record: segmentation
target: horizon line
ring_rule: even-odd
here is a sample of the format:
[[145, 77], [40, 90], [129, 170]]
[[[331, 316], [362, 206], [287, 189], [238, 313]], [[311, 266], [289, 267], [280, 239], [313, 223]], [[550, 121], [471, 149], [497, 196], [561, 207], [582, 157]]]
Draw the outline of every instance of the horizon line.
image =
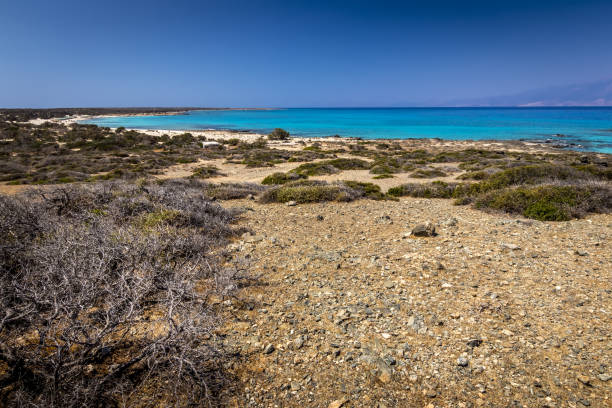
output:
[[424, 106], [412, 105], [406, 106], [298, 106], [276, 107], [203, 107], [181, 106], [83, 106], [61, 107], [0, 107], [1, 111], [20, 110], [59, 110], [82, 109], [129, 109], [133, 110], [142, 109], [171, 109], [176, 110], [181, 109], [186, 111], [209, 110], [270, 110], [293, 109], [465, 109], [476, 108], [489, 109], [504, 108], [521, 109], [580, 108], [612, 108], [612, 105], [545, 105], [539, 106], [511, 105], [428, 105]]

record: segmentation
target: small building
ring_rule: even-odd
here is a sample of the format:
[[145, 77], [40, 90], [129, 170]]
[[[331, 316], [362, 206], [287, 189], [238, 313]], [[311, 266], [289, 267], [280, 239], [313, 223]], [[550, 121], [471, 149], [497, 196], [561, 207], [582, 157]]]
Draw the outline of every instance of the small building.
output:
[[222, 145], [218, 142], [214, 141], [203, 141], [202, 143], [202, 147], [205, 148], [217, 148], [221, 146]]

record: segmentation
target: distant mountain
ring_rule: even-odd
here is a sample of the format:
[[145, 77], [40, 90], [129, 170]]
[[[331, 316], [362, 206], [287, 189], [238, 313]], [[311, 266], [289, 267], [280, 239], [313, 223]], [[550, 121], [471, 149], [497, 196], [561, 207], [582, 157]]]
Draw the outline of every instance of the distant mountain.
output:
[[612, 79], [598, 81], [587, 83], [541, 88], [515, 94], [453, 101], [449, 102], [449, 105], [456, 106], [523, 106], [527, 107], [531, 106], [535, 107], [540, 106], [612, 106]]

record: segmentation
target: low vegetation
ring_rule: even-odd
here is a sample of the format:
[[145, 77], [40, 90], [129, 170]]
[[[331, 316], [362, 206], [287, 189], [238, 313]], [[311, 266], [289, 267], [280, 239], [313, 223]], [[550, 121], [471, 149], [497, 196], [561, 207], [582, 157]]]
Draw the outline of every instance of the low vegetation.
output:
[[262, 180], [262, 185], [279, 185], [298, 180], [307, 178], [307, 176], [300, 174], [296, 172], [290, 172], [284, 173], [280, 172], [276, 172], [266, 177]]
[[542, 185], [530, 187], [518, 187], [499, 190], [488, 193], [476, 199], [475, 204], [476, 208], [498, 210], [513, 214], [519, 214], [529, 218], [545, 221], [566, 221], [572, 218], [579, 218], [588, 213], [606, 213], [612, 211], [612, 189], [608, 186], [601, 184], [590, 184], [581, 186], [575, 185]]
[[292, 170], [291, 172], [306, 176], [314, 176], [339, 173], [340, 171], [347, 170], [362, 170], [370, 168], [370, 163], [360, 159], [338, 158], [337, 159], [327, 160], [303, 164]]
[[273, 140], [286, 140], [290, 139], [290, 134], [289, 132], [285, 130], [280, 128], [276, 128], [268, 135], [268, 139]]
[[331, 184], [321, 181], [315, 181], [304, 180], [300, 181], [292, 182], [270, 189], [261, 196], [260, 201], [264, 203], [269, 203], [273, 202], [282, 203], [293, 201], [297, 203], [309, 203], [329, 201], [347, 202], [360, 198], [364, 195], [363, 191], [351, 188], [342, 183], [335, 183]]
[[0, 180], [14, 184], [55, 184], [79, 181], [91, 181], [117, 179], [134, 179], [145, 176], [159, 174], [172, 165], [195, 162], [200, 159], [211, 159], [223, 156], [222, 152], [202, 149], [201, 142], [205, 138], [186, 133], [171, 138], [167, 136], [157, 137], [134, 131], [115, 131], [93, 125], [81, 125], [75, 124], [69, 127], [52, 123], [36, 126], [28, 124], [13, 124], [0, 121]]
[[456, 204], [475, 203], [476, 208], [502, 211], [544, 221], [563, 221], [575, 217], [580, 217], [589, 212], [606, 213], [612, 211], [612, 188], [609, 183], [605, 172], [584, 171], [574, 167], [565, 165], [543, 164], [514, 167], [493, 173], [478, 172], [464, 178], [481, 180], [474, 183], [446, 183], [438, 181], [424, 184], [406, 184], [392, 188], [387, 193], [393, 196], [407, 196], [431, 198], [456, 198]]
[[206, 165], [197, 167], [192, 170], [192, 177], [197, 178], [203, 179], [215, 177], [224, 176], [224, 175], [216, 166], [210, 165]]
[[407, 196], [425, 198], [452, 198], [457, 185], [456, 183], [447, 183], [440, 181], [436, 181], [429, 183], [412, 183], [390, 188], [388, 194], [395, 197]]
[[[60, 184], [121, 179], [134, 180], [163, 174], [173, 165], [223, 158], [229, 162], [251, 167], [273, 167], [279, 163], [304, 162], [287, 173], [277, 172], [264, 178], [262, 185], [238, 184], [207, 185], [202, 190], [213, 199], [232, 199], [258, 196], [265, 192], [270, 201], [283, 200], [305, 202], [332, 200], [345, 201], [361, 197], [378, 198], [408, 196], [431, 198], [453, 198], [457, 204], [477, 203], [478, 208], [520, 213], [533, 218], [548, 219], [556, 217], [531, 210], [512, 210], [510, 206], [498, 204], [520, 188], [536, 191], [541, 186], [556, 186], [588, 188], [598, 183], [602, 184], [593, 195], [582, 194], [584, 190], [576, 190], [576, 211], [567, 206], [557, 218], [571, 217], [585, 213], [583, 207], [605, 212], [605, 206], [588, 204], [607, 188], [612, 177], [612, 162], [609, 155], [588, 154], [575, 152], [537, 153], [477, 149], [447, 150], [404, 149], [400, 143], [365, 141], [316, 142], [297, 150], [286, 150], [268, 141], [288, 139], [288, 132], [277, 128], [267, 137], [248, 143], [235, 138], [223, 142], [218, 149], [203, 149], [201, 144], [206, 138], [187, 133], [171, 137], [166, 135], [159, 137], [121, 128], [114, 131], [108, 128], [75, 124], [68, 127], [52, 121], [41, 125], [0, 121], [0, 182], [7, 184]], [[454, 173], [459, 169], [464, 171], [456, 183], [431, 182], [407, 184], [391, 188], [386, 195], [372, 184], [348, 182], [324, 185], [303, 183], [310, 177], [340, 173], [349, 170], [368, 170], [375, 179], [391, 178], [400, 173], [408, 173], [409, 177], [436, 179]], [[223, 175], [216, 166], [202, 165], [192, 168], [192, 179], [204, 179]], [[11, 115], [29, 117], [27, 111], [13, 111]], [[49, 111], [49, 116], [59, 115], [60, 111]]]
[[419, 169], [410, 174], [410, 177], [417, 178], [431, 178], [444, 177], [448, 175], [443, 171], [438, 169], [437, 169]]
[[3, 406], [59, 407], [108, 406], [205, 406], [215, 403], [216, 393], [224, 381], [220, 364], [226, 357], [211, 335], [219, 319], [209, 304], [208, 297], [216, 292], [221, 296], [230, 296], [244, 276], [234, 267], [222, 267], [217, 253], [231, 237], [242, 232], [230, 226], [238, 214], [213, 203], [197, 182], [137, 183], [111, 182], [46, 189], [15, 197], [0, 196], [0, 354], [0, 400]]
[[299, 180], [285, 183], [281, 185], [268, 190], [262, 194], [260, 201], [264, 203], [273, 203], [271, 202], [284, 203], [292, 201], [299, 203], [309, 203], [330, 201], [345, 202], [352, 201], [357, 199], [364, 198], [379, 200], [389, 198], [381, 189], [378, 185], [371, 183], [352, 181], [345, 181], [330, 183], [324, 181], [312, 180]]
[[363, 197], [378, 200], [384, 199], [388, 198], [382, 191], [379, 185], [371, 183], [366, 182], [348, 181], [342, 181], [342, 185], [343, 184], [348, 187], [361, 192]]

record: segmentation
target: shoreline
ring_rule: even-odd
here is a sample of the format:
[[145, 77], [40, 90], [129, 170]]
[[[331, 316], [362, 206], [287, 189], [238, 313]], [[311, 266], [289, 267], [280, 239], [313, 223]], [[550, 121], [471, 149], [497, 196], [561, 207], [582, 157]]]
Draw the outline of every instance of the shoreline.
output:
[[[437, 137], [433, 138], [387, 138], [367, 139], [359, 137], [343, 136], [306, 137], [292, 135], [289, 141], [284, 141], [279, 144], [292, 144], [320, 142], [378, 142], [387, 143], [396, 142], [402, 144], [413, 144], [448, 147], [455, 146], [497, 146], [508, 149], [530, 151], [537, 150], [555, 153], [559, 153], [568, 151], [589, 154], [608, 155], [612, 153], [589, 150], [581, 150], [567, 146], [557, 146], [557, 143], [551, 143], [553, 135], [545, 140], [505, 139], [465, 139], [461, 140], [445, 139]], [[132, 130], [155, 136], [167, 135], [171, 137], [186, 133], [205, 137], [213, 141], [222, 141], [232, 139], [238, 139], [243, 142], [253, 142], [261, 138], [266, 138], [266, 134], [248, 130], [218, 129], [156, 129], [126, 128], [126, 130]], [[213, 108], [208, 109], [192, 109], [181, 111], [158, 112], [152, 113], [134, 113], [99, 115], [76, 115], [66, 118], [32, 119], [27, 122], [35, 125], [39, 125], [45, 122], [61, 123], [67, 125], [97, 118], [140, 116], [158, 116], [183, 115], [189, 112], [203, 110], [272, 110], [276, 108]]]

